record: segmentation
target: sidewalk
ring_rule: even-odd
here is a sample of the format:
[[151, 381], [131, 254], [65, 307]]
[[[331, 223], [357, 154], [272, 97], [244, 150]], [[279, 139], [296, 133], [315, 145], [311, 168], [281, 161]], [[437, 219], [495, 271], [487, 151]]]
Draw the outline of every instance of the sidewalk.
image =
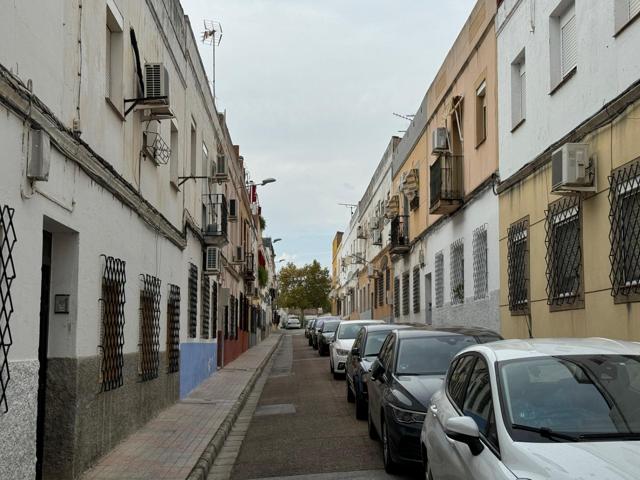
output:
[[143, 427], [131, 435], [82, 475], [81, 480], [121, 479], [126, 480], [169, 479], [180, 480], [205, 478], [211, 462], [223, 444], [256, 381], [283, 336], [278, 332], [273, 332], [264, 341], [248, 350], [199, 386], [188, 396], [162, 412]]

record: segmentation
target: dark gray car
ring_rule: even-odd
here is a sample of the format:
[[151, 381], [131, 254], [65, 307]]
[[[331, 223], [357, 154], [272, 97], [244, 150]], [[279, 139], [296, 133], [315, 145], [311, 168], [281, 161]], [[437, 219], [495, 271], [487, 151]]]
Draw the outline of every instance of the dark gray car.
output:
[[332, 342], [338, 327], [342, 320], [336, 319], [331, 320], [325, 320], [322, 326], [318, 329], [316, 334], [317, 340], [317, 344], [318, 352], [320, 356], [329, 355], [329, 346], [331, 342]]

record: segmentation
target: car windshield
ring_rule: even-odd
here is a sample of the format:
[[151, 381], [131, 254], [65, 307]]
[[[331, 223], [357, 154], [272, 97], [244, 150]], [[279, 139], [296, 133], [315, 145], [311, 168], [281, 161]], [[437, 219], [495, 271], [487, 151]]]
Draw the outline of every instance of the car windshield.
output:
[[355, 339], [362, 326], [362, 324], [346, 322], [343, 322], [340, 326], [338, 330], [337, 337], [340, 339]]
[[636, 437], [632, 439], [640, 439], [640, 356], [612, 355], [575, 355], [571, 356], [540, 357], [505, 362], [498, 367], [506, 418], [512, 427], [512, 435], [531, 441], [531, 433], [546, 433], [549, 438], [549, 432], [570, 435], [575, 440]]
[[331, 333], [335, 332], [338, 327], [340, 323], [340, 321], [336, 320], [334, 321], [328, 321], [324, 322], [323, 331], [323, 333]]
[[451, 360], [455, 354], [464, 348], [477, 343], [474, 337], [459, 335], [452, 336], [447, 335], [443, 336], [424, 336], [400, 339], [398, 358], [396, 365], [396, 374], [401, 375], [445, 375]]
[[364, 351], [364, 357], [371, 356], [377, 356], [384, 341], [387, 335], [391, 329], [387, 330], [383, 330], [369, 331], [367, 335], [366, 343]]

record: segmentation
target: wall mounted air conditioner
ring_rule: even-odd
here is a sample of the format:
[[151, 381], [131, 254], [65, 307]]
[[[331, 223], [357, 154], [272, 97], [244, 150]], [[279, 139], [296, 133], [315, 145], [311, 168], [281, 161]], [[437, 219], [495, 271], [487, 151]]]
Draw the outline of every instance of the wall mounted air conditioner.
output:
[[438, 154], [449, 151], [448, 133], [447, 128], [443, 127], [439, 127], [432, 131], [432, 154]]
[[220, 272], [220, 249], [217, 247], [208, 246], [210, 247], [206, 247], [206, 253], [205, 258], [206, 262], [205, 267], [205, 272], [208, 274], [216, 274]]
[[166, 67], [161, 63], [146, 63], [144, 69], [144, 90], [145, 104], [152, 103], [156, 103], [169, 106], [169, 76]]
[[592, 192], [596, 191], [596, 163], [589, 158], [589, 144], [583, 143], [567, 143], [552, 153], [552, 192]]
[[39, 128], [32, 128], [30, 131], [29, 157], [28, 162], [27, 176], [30, 180], [47, 181], [49, 176], [51, 152], [50, 143], [50, 137], [47, 132]]

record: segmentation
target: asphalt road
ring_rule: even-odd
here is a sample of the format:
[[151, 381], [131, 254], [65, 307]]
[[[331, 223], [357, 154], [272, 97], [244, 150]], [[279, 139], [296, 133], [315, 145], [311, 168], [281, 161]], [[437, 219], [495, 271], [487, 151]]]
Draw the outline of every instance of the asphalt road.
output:
[[400, 479], [419, 478], [419, 472], [412, 472], [412, 476], [405, 477], [389, 476], [383, 470], [381, 445], [369, 439], [366, 422], [355, 420], [354, 406], [346, 401], [346, 386], [344, 380], [335, 381], [330, 373], [328, 357], [319, 357], [317, 351], [308, 346], [303, 331], [288, 331], [275, 356], [272, 367], [233, 468], [231, 478], [237, 480], [265, 478], [294, 480], [298, 479], [325, 480], [341, 479], [354, 480]]

